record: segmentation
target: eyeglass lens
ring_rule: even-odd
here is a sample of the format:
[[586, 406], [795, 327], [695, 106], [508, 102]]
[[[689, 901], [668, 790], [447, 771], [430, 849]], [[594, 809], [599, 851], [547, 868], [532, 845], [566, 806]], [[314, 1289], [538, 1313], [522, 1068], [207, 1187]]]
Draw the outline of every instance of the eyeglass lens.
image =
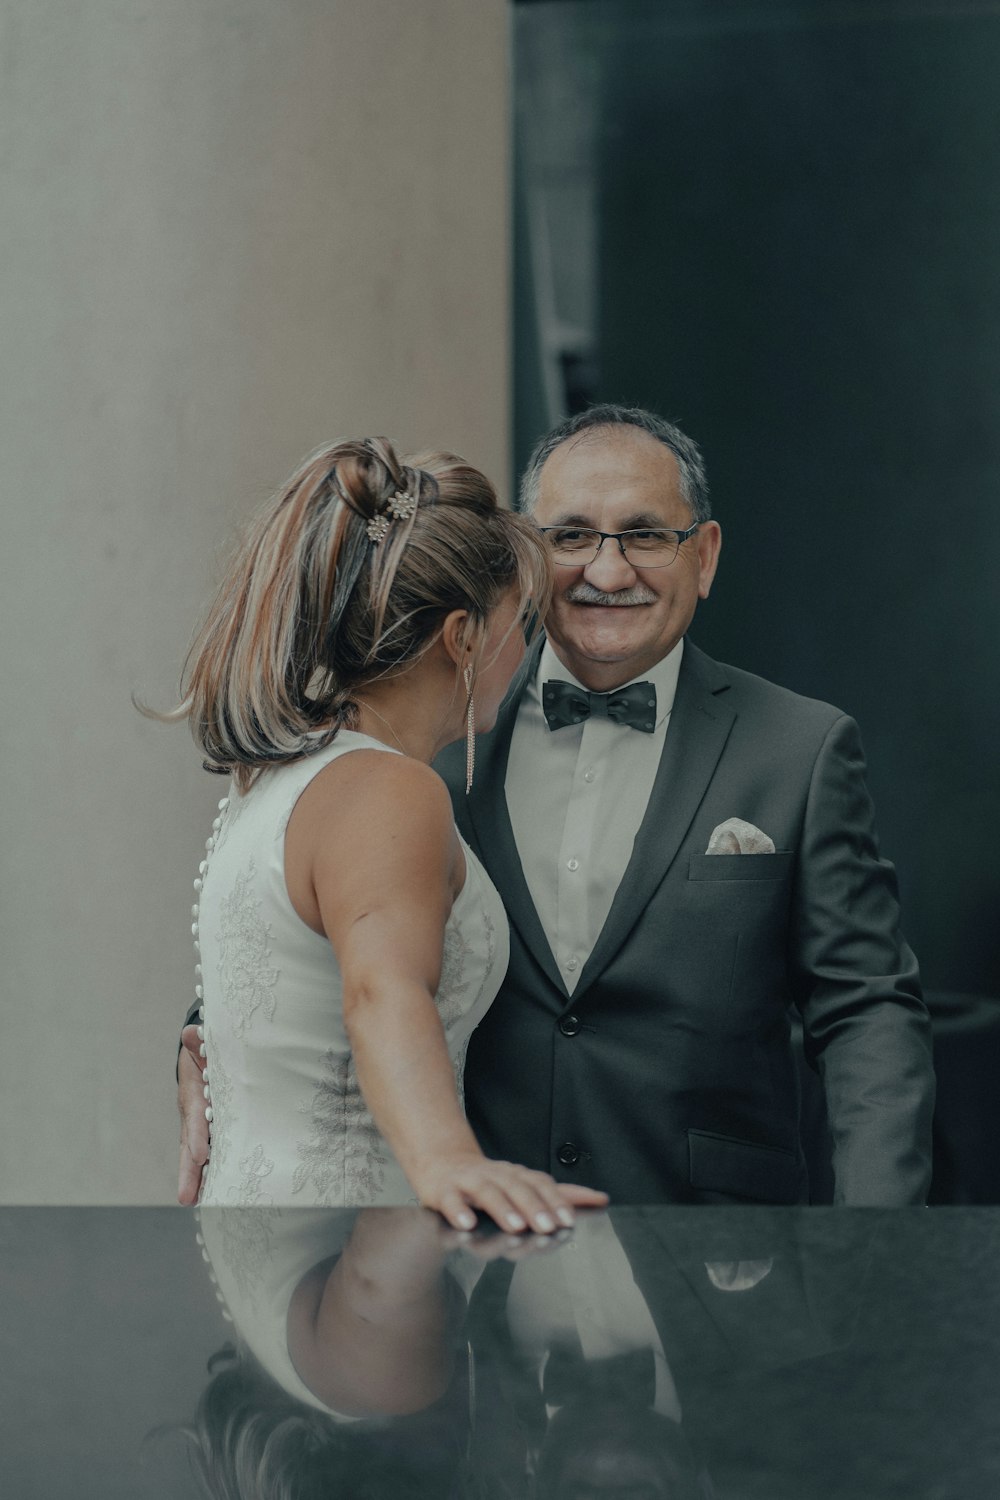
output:
[[[622, 548], [628, 561], [640, 566], [666, 566], [675, 558], [679, 545], [677, 536], [673, 531], [635, 530], [620, 534]], [[599, 531], [583, 528], [563, 528], [547, 533], [554, 561], [566, 565], [585, 566], [594, 561], [602, 545], [602, 535]], [[615, 545], [613, 538], [606, 538], [611, 544]]]

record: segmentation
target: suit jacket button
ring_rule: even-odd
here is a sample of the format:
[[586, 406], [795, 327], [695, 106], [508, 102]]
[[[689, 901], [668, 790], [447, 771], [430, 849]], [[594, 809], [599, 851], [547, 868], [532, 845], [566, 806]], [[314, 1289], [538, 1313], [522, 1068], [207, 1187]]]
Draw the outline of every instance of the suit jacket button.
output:
[[557, 1150], [557, 1160], [564, 1166], [573, 1166], [580, 1160], [581, 1154], [580, 1150], [574, 1145], [570, 1143], [566, 1143]]
[[560, 1018], [558, 1025], [561, 1032], [564, 1036], [569, 1037], [575, 1036], [581, 1030], [581, 1023], [578, 1017], [574, 1014], [569, 1014]]

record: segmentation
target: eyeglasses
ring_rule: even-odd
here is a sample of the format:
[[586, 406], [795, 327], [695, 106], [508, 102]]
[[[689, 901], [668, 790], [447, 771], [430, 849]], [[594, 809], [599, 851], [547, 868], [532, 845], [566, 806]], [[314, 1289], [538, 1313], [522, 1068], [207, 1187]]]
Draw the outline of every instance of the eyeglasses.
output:
[[596, 560], [605, 541], [613, 539], [618, 542], [622, 555], [633, 567], [652, 568], [665, 567], [673, 563], [682, 544], [698, 530], [698, 522], [685, 530], [666, 528], [651, 528], [633, 529], [615, 533], [605, 533], [596, 529], [569, 526], [538, 528], [546, 536], [553, 560], [559, 566], [586, 567]]

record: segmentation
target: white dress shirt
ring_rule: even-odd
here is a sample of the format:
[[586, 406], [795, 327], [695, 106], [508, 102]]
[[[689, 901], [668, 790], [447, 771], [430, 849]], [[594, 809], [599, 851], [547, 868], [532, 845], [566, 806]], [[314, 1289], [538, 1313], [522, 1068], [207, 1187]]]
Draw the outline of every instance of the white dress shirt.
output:
[[633, 1275], [631, 1264], [609, 1217], [596, 1214], [578, 1222], [571, 1238], [555, 1254], [533, 1257], [515, 1268], [507, 1304], [508, 1327], [519, 1348], [534, 1359], [540, 1382], [549, 1350], [567, 1340], [578, 1340], [584, 1359], [592, 1361], [648, 1347], [655, 1361], [655, 1410], [680, 1423], [682, 1416], [677, 1390], [653, 1317]]
[[580, 724], [549, 730], [540, 701], [543, 683], [552, 678], [583, 687], [562, 664], [548, 641], [542, 649], [537, 673], [525, 688], [512, 737], [505, 786], [512, 827], [527, 886], [568, 992], [572, 993], [604, 924], [630, 858], [636, 835], [644, 817], [666, 738], [683, 653], [683, 638], [669, 654], [637, 679], [655, 684], [657, 699], [655, 730], [649, 734], [603, 717], [590, 717]]

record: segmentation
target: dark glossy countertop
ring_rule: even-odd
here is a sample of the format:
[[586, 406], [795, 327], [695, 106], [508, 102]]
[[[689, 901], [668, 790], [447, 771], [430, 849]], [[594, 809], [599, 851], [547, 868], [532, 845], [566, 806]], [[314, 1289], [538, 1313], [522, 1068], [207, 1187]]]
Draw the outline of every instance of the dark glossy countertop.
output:
[[0, 1339], [2, 1343], [0, 1494], [15, 1500], [180, 1500], [200, 1494], [233, 1497], [541, 1497], [550, 1500], [985, 1500], [1000, 1493], [1000, 1210], [620, 1209], [586, 1218], [556, 1246], [478, 1235], [464, 1242], [420, 1210], [206, 1210], [201, 1220], [183, 1209], [0, 1209]]

